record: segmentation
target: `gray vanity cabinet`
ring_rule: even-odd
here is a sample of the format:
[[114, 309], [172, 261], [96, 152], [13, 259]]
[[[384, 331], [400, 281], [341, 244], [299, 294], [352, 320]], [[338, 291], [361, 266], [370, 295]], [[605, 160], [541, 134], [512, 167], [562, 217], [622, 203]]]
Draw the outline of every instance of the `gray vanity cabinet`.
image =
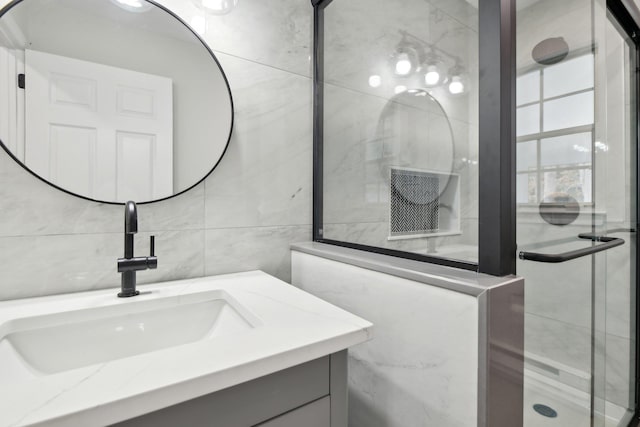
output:
[[347, 427], [347, 350], [336, 353], [222, 390], [125, 421], [114, 425], [120, 427], [170, 427], [181, 426], [198, 427], [202, 426], [215, 427]]

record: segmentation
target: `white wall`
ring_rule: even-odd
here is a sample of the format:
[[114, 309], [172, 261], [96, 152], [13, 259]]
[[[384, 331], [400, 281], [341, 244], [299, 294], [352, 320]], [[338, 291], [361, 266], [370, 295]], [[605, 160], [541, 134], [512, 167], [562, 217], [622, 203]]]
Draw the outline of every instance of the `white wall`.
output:
[[[235, 130], [227, 155], [207, 180], [182, 196], [163, 202], [139, 206], [140, 233], [136, 236], [136, 254], [148, 253], [148, 234], [157, 234], [156, 249], [159, 260], [159, 269], [138, 273], [140, 283], [256, 269], [261, 269], [287, 281], [290, 276], [289, 243], [311, 239], [311, 88], [309, 59], [311, 42], [312, 8], [308, 0], [243, 0], [230, 15], [208, 18], [209, 31], [204, 38], [216, 54], [229, 79], [235, 102]], [[0, 280], [0, 300], [103, 288], [120, 288], [120, 276], [116, 271], [116, 260], [123, 252], [123, 207], [89, 202], [58, 191], [31, 175], [2, 151], [0, 158], [0, 259], [4, 260]], [[197, 11], [190, 0], [163, 0], [162, 4], [168, 6], [188, 22]]]

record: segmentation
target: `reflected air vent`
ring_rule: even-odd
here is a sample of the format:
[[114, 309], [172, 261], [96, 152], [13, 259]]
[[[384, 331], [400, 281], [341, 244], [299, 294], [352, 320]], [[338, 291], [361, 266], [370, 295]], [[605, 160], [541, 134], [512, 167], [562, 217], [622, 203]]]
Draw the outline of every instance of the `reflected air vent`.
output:
[[390, 198], [391, 203], [390, 222], [391, 236], [411, 234], [422, 234], [437, 231], [439, 227], [440, 183], [439, 176], [431, 173], [397, 169], [391, 169]]
[[458, 174], [448, 174], [425, 170], [391, 167], [389, 177], [390, 210], [389, 215], [389, 233], [388, 240], [399, 240], [443, 236], [460, 235], [460, 180]]

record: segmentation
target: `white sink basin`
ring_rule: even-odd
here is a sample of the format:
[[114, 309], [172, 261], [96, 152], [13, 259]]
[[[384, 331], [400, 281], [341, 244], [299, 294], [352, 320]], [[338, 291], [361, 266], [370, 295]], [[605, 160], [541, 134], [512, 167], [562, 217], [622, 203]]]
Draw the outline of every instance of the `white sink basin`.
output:
[[221, 290], [146, 300], [143, 295], [116, 305], [14, 319], [0, 327], [0, 355], [19, 359], [37, 375], [52, 374], [181, 345], [231, 334], [236, 334], [255, 327], [258, 321], [226, 292]]
[[182, 280], [140, 286], [141, 295], [131, 298], [116, 298], [117, 288], [0, 302], [0, 427], [97, 427], [110, 425], [221, 390], [346, 349], [370, 338], [370, 323], [262, 272], [250, 272]]

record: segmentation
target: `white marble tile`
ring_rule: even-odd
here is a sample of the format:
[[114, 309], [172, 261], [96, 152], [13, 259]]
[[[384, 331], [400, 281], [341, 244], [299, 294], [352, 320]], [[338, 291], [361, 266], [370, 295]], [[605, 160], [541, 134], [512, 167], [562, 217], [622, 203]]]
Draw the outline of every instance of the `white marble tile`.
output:
[[[543, 317], [533, 314], [525, 313], [525, 352], [560, 364], [554, 368], [562, 369], [563, 365], [579, 371], [587, 376], [591, 374], [591, 328], [584, 328]], [[528, 284], [525, 275], [525, 291]]]
[[612, 236], [622, 238], [626, 241], [625, 245], [608, 250], [600, 257], [596, 272], [596, 286], [598, 287], [596, 295], [596, 304], [598, 308], [606, 307], [606, 322], [601, 322], [597, 326], [598, 330], [623, 338], [631, 338], [635, 333], [635, 326], [632, 320], [634, 311], [633, 307], [635, 303], [633, 287], [636, 275], [634, 263], [629, 262], [633, 259], [635, 239], [631, 233], [617, 233]]
[[[242, 0], [229, 14], [221, 16], [206, 15], [206, 31], [203, 38], [213, 50], [239, 57], [306, 76], [310, 76], [310, 57], [312, 49], [312, 25], [313, 9], [309, 0]], [[163, 0], [159, 2], [170, 8], [188, 23], [196, 16], [204, 16], [191, 1], [179, 0]]]
[[[526, 312], [553, 319], [579, 327], [590, 328], [592, 317], [592, 282], [591, 257], [584, 257], [575, 260], [556, 264], [542, 264], [531, 261], [518, 261], [517, 272], [526, 279]], [[554, 246], [549, 253], [560, 252], [564, 249], [577, 249], [578, 244], [567, 246]]]
[[[324, 20], [325, 26], [325, 81], [351, 88], [367, 93], [378, 94], [388, 97], [393, 96], [395, 85], [403, 85], [409, 87], [424, 87], [423, 77], [416, 75], [399, 77], [394, 74], [391, 58], [402, 38], [401, 31], [406, 31], [428, 43], [434, 43], [449, 55], [458, 57], [462, 65], [469, 71], [475, 67], [471, 62], [477, 61], [477, 33], [464, 24], [465, 16], [460, 20], [453, 17], [431, 3], [423, 0], [352, 0], [336, 2], [325, 10]], [[368, 83], [369, 75], [381, 75], [382, 83], [378, 88], [371, 88]], [[446, 71], [456, 63], [450, 56], [442, 55], [445, 64], [442, 68]], [[466, 96], [455, 98], [466, 104]], [[477, 81], [477, 73], [470, 79]]]
[[290, 243], [302, 242], [311, 240], [311, 226], [265, 227], [216, 229], [206, 230], [206, 240], [205, 275], [211, 275], [256, 270], [261, 270], [289, 283], [291, 277], [290, 258]]
[[477, 426], [478, 308], [475, 298], [376, 272], [301, 253], [293, 252], [293, 284], [355, 314], [367, 317], [375, 326], [374, 338], [370, 342], [353, 347], [349, 352], [350, 386], [350, 427], [402, 427], [428, 425], [443, 427]]
[[543, 0], [534, 3], [530, 7], [519, 10], [517, 14], [517, 45], [516, 49], [517, 67], [522, 68], [534, 63], [531, 54], [532, 50], [538, 42], [550, 37], [564, 37], [571, 49], [589, 48], [592, 42], [592, 33], [591, 29], [592, 15], [591, 2], [586, 2], [582, 0], [567, 0], [560, 2], [553, 0]]
[[[124, 205], [111, 205], [85, 200], [62, 192], [37, 179], [13, 161], [5, 152], [0, 151], [0, 178], [4, 184], [0, 189], [0, 198], [7, 202], [0, 205], [0, 213], [3, 219], [0, 223], [0, 236], [24, 236], [103, 233], [108, 232], [121, 232], [123, 228]], [[175, 198], [166, 201], [138, 206], [140, 230], [150, 230], [167, 229], [171, 230], [203, 228], [204, 218], [204, 185], [199, 185], [188, 192]]]
[[225, 67], [230, 70], [230, 83], [234, 94], [235, 112], [235, 125], [230, 145], [222, 161], [206, 181], [206, 228], [262, 226], [311, 224], [312, 163], [311, 82], [308, 78], [277, 70], [244, 60], [224, 55], [221, 59]]
[[[605, 372], [605, 392], [606, 400], [622, 407], [630, 409], [633, 405], [633, 376], [635, 359], [633, 355], [635, 351], [635, 342], [628, 339], [606, 334], [606, 349], [604, 349], [606, 355]], [[603, 351], [602, 346], [598, 345], [595, 351]]]
[[[73, 292], [113, 287], [116, 291], [120, 286], [120, 275], [117, 271], [116, 262], [123, 254], [123, 236], [119, 233], [89, 234], [12, 237], [0, 237], [0, 258], [13, 261], [4, 264], [2, 278], [0, 285], [0, 300]], [[158, 258], [158, 269], [138, 272], [138, 283], [146, 283], [202, 276], [204, 272], [204, 231], [181, 230], [153, 232], [156, 236], [156, 254]], [[142, 256], [149, 254], [148, 233], [140, 233], [135, 236], [135, 255]]]
[[122, 230], [122, 220], [123, 208], [119, 206], [110, 206], [89, 201], [67, 194], [52, 187], [29, 173], [9, 157], [4, 150], [0, 150], [0, 198], [2, 202], [0, 206], [0, 236], [46, 235], [53, 234], [80, 233], [95, 233]]

